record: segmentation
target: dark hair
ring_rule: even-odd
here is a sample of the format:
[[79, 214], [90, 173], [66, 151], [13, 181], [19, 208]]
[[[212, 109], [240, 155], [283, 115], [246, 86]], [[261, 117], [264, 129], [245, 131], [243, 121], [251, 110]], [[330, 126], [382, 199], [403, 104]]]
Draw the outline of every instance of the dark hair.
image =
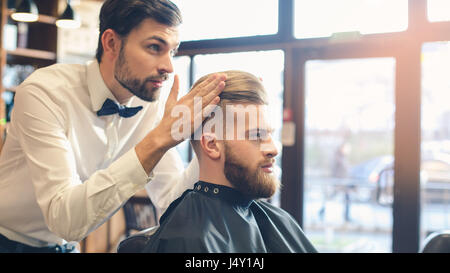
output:
[[103, 53], [103, 48], [101, 38], [105, 30], [111, 29], [118, 33], [120, 36], [125, 37], [145, 19], [153, 19], [162, 24], [170, 26], [178, 26], [182, 21], [180, 10], [178, 8], [175, 4], [168, 0], [106, 0], [102, 6], [99, 17], [100, 24], [99, 29], [100, 30], [96, 58], [100, 64]]

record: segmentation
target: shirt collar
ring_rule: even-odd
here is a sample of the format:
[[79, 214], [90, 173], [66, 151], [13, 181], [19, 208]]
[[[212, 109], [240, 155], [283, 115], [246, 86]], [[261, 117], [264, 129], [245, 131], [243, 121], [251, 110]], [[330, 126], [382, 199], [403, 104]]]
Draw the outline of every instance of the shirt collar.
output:
[[98, 61], [95, 59], [88, 62], [87, 65], [87, 82], [93, 112], [96, 112], [101, 109], [102, 106], [106, 99], [108, 98], [116, 102], [117, 102], [114, 96], [108, 88], [105, 83], [101, 74]]

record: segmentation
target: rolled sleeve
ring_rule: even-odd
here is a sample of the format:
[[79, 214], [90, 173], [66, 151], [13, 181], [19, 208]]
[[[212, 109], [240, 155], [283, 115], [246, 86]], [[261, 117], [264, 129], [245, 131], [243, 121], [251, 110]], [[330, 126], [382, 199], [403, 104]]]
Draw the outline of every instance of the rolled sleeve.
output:
[[117, 160], [111, 164], [108, 168], [112, 178], [115, 182], [119, 189], [118, 192], [122, 193], [127, 197], [128, 197], [144, 187], [148, 181], [150, 181], [154, 174], [147, 175], [138, 158], [134, 148], [133, 148]]

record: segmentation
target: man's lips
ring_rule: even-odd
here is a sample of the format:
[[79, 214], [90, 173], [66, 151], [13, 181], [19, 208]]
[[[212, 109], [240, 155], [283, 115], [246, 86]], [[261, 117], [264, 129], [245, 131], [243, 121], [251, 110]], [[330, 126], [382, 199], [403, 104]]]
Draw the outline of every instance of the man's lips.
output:
[[267, 163], [269, 164], [265, 164], [261, 166], [262, 170], [267, 173], [272, 173], [273, 171], [273, 164], [271, 163]]
[[163, 83], [163, 81], [161, 80], [149, 80], [150, 83], [155, 87], [162, 87]]
[[155, 87], [162, 87], [163, 83], [163, 82], [167, 80], [168, 79], [165, 78], [161, 79], [157, 79], [147, 80], [147, 82], [148, 82], [154, 86]]
[[151, 83], [154, 87], [162, 87], [164, 81], [168, 80], [169, 77], [167, 76], [163, 76], [161, 77], [149, 77], [147, 80], [147, 82]]

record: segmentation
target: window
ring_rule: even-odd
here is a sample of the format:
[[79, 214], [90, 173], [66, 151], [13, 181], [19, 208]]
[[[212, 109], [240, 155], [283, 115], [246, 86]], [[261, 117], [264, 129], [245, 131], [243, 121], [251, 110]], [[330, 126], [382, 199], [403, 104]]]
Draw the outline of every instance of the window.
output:
[[174, 0], [173, 2], [180, 8], [183, 18], [183, 23], [180, 29], [180, 40], [185, 41], [213, 39], [276, 34], [278, 31], [278, 0], [230, 0], [226, 1], [210, 0]]
[[364, 34], [392, 32], [396, 32], [406, 30], [408, 25], [408, 0], [342, 0], [338, 1], [332, 0], [295, 0], [295, 23], [294, 30], [296, 38], [328, 37], [340, 32], [357, 32]]
[[428, 0], [427, 3], [428, 18], [430, 22], [446, 21], [450, 21], [450, 1], [446, 0]]
[[383, 181], [385, 172], [393, 169], [394, 92], [395, 86], [395, 58], [372, 58], [366, 59], [317, 60], [307, 61], [305, 68], [305, 100], [306, 104], [305, 113], [304, 208], [304, 230], [320, 252], [391, 252], [392, 210], [389, 206], [380, 205], [377, 195], [378, 184]]
[[434, 42], [424, 44], [422, 48], [422, 115], [421, 162], [421, 170], [420, 174], [421, 182], [421, 238], [423, 239], [432, 232], [450, 229], [450, 215], [448, 212], [450, 209], [450, 106], [448, 102], [450, 101], [450, 84], [448, 80], [448, 72], [450, 69], [450, 42]]

